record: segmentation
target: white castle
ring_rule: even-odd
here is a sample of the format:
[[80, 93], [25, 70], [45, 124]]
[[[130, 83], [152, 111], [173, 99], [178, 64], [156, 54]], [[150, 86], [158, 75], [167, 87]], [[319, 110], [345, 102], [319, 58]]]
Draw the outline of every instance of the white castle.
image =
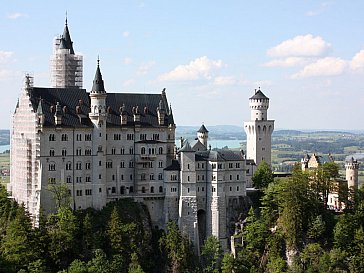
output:
[[[49, 186], [56, 186], [62, 183], [67, 186], [73, 209], [84, 209], [90, 207], [101, 209], [109, 202], [123, 198], [130, 198], [143, 203], [148, 207], [153, 225], [164, 229], [169, 219], [178, 222], [180, 228], [191, 240], [197, 249], [209, 235], [215, 235], [226, 249], [246, 193], [247, 175], [246, 158], [242, 151], [238, 154], [228, 149], [212, 150], [208, 147], [208, 131], [203, 124], [197, 134], [197, 139], [191, 142], [185, 140], [179, 150], [175, 144], [175, 125], [172, 110], [168, 102], [165, 90], [158, 94], [114, 93], [108, 92], [105, 87], [98, 61], [92, 88], [89, 92], [82, 88], [82, 56], [75, 55], [67, 21], [63, 35], [54, 39], [54, 51], [51, 63], [52, 88], [34, 87], [32, 76], [26, 76], [22, 92], [14, 113], [11, 137], [11, 179], [8, 190], [17, 201], [24, 204], [36, 223], [41, 209], [48, 213], [56, 211], [56, 204]], [[253, 119], [244, 125], [248, 135], [248, 159], [258, 164], [262, 160], [270, 161], [271, 136], [274, 121], [267, 120], [268, 99], [260, 90], [249, 100]]]

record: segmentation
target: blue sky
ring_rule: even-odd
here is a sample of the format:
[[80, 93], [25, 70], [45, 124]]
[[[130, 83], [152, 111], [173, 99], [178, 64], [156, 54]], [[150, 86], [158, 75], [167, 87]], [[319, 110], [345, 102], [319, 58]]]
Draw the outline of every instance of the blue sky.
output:
[[269, 117], [276, 120], [276, 128], [295, 129], [364, 129], [364, 15], [364, 1], [311, 1], [307, 0], [265, 1], [102, 1], [38, 1], [2, 0], [0, 14], [0, 79], [2, 102], [0, 110], [0, 128], [10, 128], [11, 119], [22, 84], [25, 73], [34, 74], [36, 86], [49, 86], [49, 60], [52, 53], [53, 37], [63, 33], [66, 10], [75, 52], [84, 55], [84, 87], [90, 91], [98, 54], [107, 92], [137, 92], [156, 93], [166, 88], [177, 125], [200, 125], [203, 121], [206, 126], [223, 124], [240, 125], [250, 118], [248, 100], [258, 86], [270, 99]]

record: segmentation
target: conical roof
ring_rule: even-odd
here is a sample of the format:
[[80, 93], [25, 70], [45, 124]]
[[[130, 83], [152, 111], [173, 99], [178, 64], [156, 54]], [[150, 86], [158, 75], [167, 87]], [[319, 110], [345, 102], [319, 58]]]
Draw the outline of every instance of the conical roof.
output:
[[204, 125], [203, 123], [202, 125], [198, 131], [196, 132], [203, 133], [208, 133], [209, 132]]
[[66, 21], [64, 30], [62, 38], [64, 39], [64, 41], [66, 48], [70, 50], [70, 54], [74, 54], [73, 43], [71, 39], [70, 34], [68, 27], [67, 19], [66, 17]]
[[93, 82], [93, 86], [91, 92], [92, 93], [106, 93], [104, 86], [104, 82], [102, 78], [102, 76], [99, 65], [99, 61], [98, 59], [97, 69], [95, 75], [94, 81]]
[[259, 91], [258, 89], [255, 93], [250, 99], [267, 99], [269, 98], [265, 96], [263, 92], [259, 89]]

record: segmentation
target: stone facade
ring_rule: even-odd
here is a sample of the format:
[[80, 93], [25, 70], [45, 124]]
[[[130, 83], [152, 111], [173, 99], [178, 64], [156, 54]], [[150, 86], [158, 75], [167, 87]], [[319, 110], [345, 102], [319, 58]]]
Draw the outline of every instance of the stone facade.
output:
[[[185, 141], [179, 150], [175, 144], [175, 125], [172, 110], [168, 102], [165, 90], [157, 94], [117, 93], [108, 92], [104, 84], [99, 63], [98, 62], [92, 89], [88, 91], [81, 89], [82, 85], [76, 77], [68, 77], [65, 81], [50, 88], [33, 87], [32, 77], [26, 75], [24, 86], [13, 116], [13, 124], [11, 138], [11, 181], [8, 189], [14, 199], [24, 204], [37, 223], [40, 210], [50, 213], [57, 210], [54, 193], [60, 185], [65, 186], [71, 199], [71, 207], [76, 210], [91, 207], [101, 210], [108, 202], [124, 198], [130, 198], [143, 203], [148, 207], [153, 225], [158, 228], [165, 228], [167, 222], [171, 220], [179, 223], [180, 228], [191, 240], [198, 250], [208, 236], [215, 235], [225, 249], [228, 247], [242, 198], [246, 197], [246, 167], [244, 154], [225, 150], [211, 150], [208, 146], [208, 131], [203, 124], [197, 134], [197, 139], [192, 142]], [[74, 54], [67, 23], [64, 34], [59, 38], [52, 59], [58, 59], [61, 51], [68, 56]], [[51, 70], [54, 78], [59, 79], [70, 74], [75, 75], [74, 67], [62, 66], [65, 71], [61, 69]]]

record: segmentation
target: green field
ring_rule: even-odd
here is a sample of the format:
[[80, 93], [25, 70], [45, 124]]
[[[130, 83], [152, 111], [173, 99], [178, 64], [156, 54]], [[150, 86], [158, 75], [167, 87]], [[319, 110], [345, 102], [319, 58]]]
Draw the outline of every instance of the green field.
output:
[[[0, 169], [10, 169], [10, 154], [6, 153], [7, 154], [0, 154]], [[10, 181], [10, 177], [8, 176], [1, 176], [0, 181], [0, 183], [5, 184], [3, 183], [8, 183]]]

